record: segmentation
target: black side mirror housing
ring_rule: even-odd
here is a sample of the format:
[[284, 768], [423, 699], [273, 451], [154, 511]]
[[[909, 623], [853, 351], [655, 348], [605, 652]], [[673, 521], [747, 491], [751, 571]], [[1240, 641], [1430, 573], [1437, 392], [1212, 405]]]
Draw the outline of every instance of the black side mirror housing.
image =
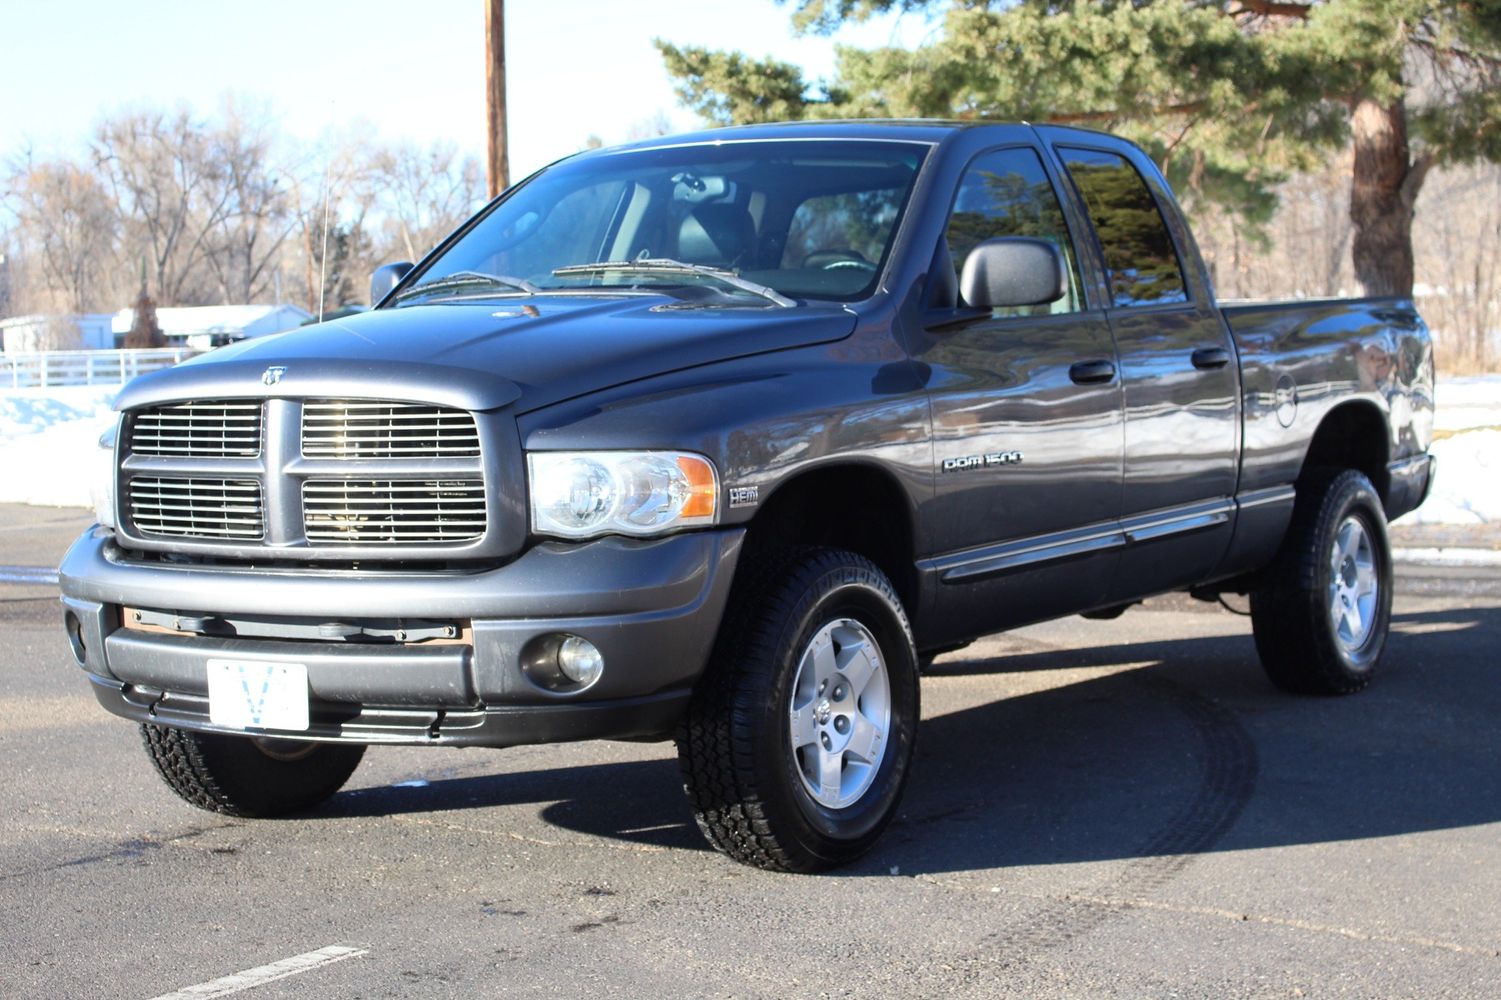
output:
[[997, 237], [980, 242], [966, 257], [960, 280], [960, 293], [965, 305], [978, 308], [1001, 308], [1047, 304], [1062, 298], [1066, 292], [1067, 265], [1059, 248], [1050, 241], [1027, 237]]
[[414, 268], [414, 264], [406, 261], [384, 264], [373, 272], [370, 279], [370, 303], [372, 307], [380, 303]]

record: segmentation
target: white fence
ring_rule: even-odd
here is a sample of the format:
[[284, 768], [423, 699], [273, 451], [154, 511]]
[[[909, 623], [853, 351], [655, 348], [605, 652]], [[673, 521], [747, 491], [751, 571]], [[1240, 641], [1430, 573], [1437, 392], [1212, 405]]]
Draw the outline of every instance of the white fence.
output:
[[200, 352], [185, 348], [163, 349], [24, 352], [0, 354], [0, 388], [67, 386], [123, 383], [140, 374], [172, 366]]

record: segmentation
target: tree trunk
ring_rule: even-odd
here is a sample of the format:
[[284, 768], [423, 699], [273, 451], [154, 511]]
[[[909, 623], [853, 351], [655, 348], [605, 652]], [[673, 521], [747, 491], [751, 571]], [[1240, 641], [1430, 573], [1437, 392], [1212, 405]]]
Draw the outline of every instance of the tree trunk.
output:
[[1411, 232], [1414, 204], [1427, 168], [1426, 163], [1412, 164], [1409, 151], [1403, 101], [1384, 106], [1367, 99], [1358, 103], [1353, 114], [1354, 154], [1351, 217], [1353, 228], [1352, 255], [1355, 275], [1367, 295], [1410, 296], [1414, 278], [1414, 263]]

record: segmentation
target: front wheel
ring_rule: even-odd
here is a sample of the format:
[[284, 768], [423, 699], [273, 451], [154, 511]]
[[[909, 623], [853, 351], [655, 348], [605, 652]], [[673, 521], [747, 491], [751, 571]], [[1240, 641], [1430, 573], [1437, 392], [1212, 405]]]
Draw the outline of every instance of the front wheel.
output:
[[826, 870], [852, 861], [870, 848], [894, 816], [910, 765], [919, 713], [917, 662], [910, 629], [901, 604], [885, 575], [865, 558], [840, 550], [817, 549], [763, 556], [744, 565], [708, 671], [696, 691], [678, 739], [679, 762], [699, 826], [713, 846], [741, 862], [772, 870], [806, 872]]
[[1254, 639], [1263, 667], [1276, 686], [1298, 694], [1348, 694], [1362, 689], [1371, 681], [1389, 631], [1393, 590], [1393, 570], [1383, 507], [1378, 494], [1364, 474], [1348, 469], [1313, 475], [1300, 489], [1293, 520], [1279, 556], [1250, 595]]
[[267, 818], [302, 811], [330, 797], [347, 781], [361, 760], [365, 749], [363, 745], [330, 744], [288, 739], [200, 733], [149, 724], [140, 725], [146, 752], [165, 783], [182, 799], [204, 810], [242, 817]]

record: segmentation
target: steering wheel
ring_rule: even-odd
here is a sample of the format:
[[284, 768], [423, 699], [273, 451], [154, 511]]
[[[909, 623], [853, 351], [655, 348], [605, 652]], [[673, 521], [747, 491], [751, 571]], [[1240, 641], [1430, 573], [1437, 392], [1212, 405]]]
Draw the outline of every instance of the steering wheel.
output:
[[857, 251], [847, 248], [830, 248], [810, 253], [803, 261], [803, 268], [823, 270], [855, 269], [866, 272], [875, 272], [876, 266]]

